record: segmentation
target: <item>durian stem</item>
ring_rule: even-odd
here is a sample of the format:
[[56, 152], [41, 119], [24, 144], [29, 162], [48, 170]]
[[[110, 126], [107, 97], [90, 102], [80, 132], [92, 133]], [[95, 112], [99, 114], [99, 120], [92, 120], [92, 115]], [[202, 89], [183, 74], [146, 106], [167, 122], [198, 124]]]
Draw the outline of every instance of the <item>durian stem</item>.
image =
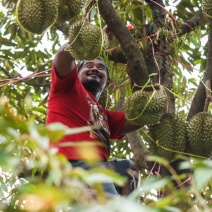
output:
[[147, 149], [138, 131], [133, 132], [129, 133], [126, 136], [129, 143], [132, 151], [134, 155], [134, 161], [136, 166], [139, 170], [145, 168], [147, 168], [147, 164], [146, 157], [151, 154], [150, 153]]
[[93, 8], [97, 5], [97, 2], [92, 0], [88, 0], [85, 5], [86, 5], [83, 12], [83, 19], [88, 19], [89, 21], [90, 22], [91, 22], [91, 18], [90, 15], [91, 17], [91, 12]]

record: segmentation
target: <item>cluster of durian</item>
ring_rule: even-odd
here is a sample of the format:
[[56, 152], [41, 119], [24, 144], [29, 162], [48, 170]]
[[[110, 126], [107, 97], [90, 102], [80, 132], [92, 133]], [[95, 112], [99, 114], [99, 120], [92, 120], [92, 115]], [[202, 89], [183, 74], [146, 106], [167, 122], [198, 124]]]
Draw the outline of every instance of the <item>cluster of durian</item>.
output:
[[31, 33], [34, 33], [41, 34], [48, 28], [54, 24], [57, 19], [58, 13], [58, 0], [18, 0], [16, 7], [17, 19], [19, 24], [27, 31]]
[[210, 0], [203, 0], [202, 3], [202, 8], [203, 14], [210, 18], [212, 18], [212, 1]]
[[67, 48], [66, 49], [75, 59], [80, 60], [92, 60], [98, 57], [101, 53], [103, 49], [107, 48], [108, 44], [108, 39], [106, 34], [102, 29], [97, 26], [90, 23], [90, 22], [84, 21], [86, 22], [77, 22], [70, 26], [68, 40], [69, 38], [69, 44]]
[[188, 127], [188, 152], [194, 155], [208, 158], [212, 156], [212, 114], [211, 114], [207, 112], [199, 112], [201, 113], [197, 113], [189, 122]]
[[75, 18], [79, 15], [83, 8], [85, 4], [85, 0], [59, 0], [58, 11], [58, 16], [57, 21], [61, 22], [68, 21]]
[[47, 29], [51, 27], [56, 21], [62, 22], [67, 21], [78, 16], [79, 16], [80, 12], [83, 8], [85, 3], [85, 0], [18, 0], [16, 7], [17, 20], [20, 26], [21, 26], [27, 31], [31, 33], [40, 34], [44, 33]]
[[173, 161], [176, 157], [177, 154], [183, 153], [186, 151], [187, 141], [187, 131], [186, 122], [181, 118], [177, 115], [172, 114], [168, 113], [165, 113], [161, 118], [160, 123], [150, 126], [149, 127], [149, 135], [150, 139], [148, 143], [150, 147], [150, 151], [154, 154], [167, 159], [169, 161]]
[[166, 107], [167, 97], [165, 91], [162, 89], [158, 89], [160, 90], [148, 91], [138, 90], [126, 98], [126, 99], [123, 105], [123, 108], [125, 112], [127, 119], [133, 124], [142, 126], [145, 125], [150, 125], [158, 123], [160, 120], [164, 111], [165, 105]]

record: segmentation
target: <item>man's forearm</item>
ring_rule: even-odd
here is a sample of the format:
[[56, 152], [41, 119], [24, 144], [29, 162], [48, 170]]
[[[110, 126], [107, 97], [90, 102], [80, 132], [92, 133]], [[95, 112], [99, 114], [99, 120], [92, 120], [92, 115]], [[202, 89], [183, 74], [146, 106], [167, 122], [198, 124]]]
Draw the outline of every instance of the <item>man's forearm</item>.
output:
[[75, 65], [75, 60], [72, 56], [66, 49], [68, 45], [68, 43], [67, 43], [62, 46], [61, 46], [56, 55], [54, 59], [54, 64], [57, 74], [61, 79], [64, 78], [74, 69]]

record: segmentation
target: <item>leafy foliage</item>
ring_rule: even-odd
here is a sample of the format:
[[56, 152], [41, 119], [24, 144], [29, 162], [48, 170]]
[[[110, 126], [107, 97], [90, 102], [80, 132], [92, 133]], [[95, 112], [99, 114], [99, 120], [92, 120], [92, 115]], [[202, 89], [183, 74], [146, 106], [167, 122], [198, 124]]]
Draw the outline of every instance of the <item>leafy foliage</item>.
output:
[[[1, 98], [0, 107], [0, 165], [1, 169], [0, 180], [0, 209], [4, 211], [138, 211], [210, 211], [212, 206], [211, 197], [211, 182], [212, 177], [210, 160], [202, 160], [183, 156], [179, 157], [182, 162], [178, 173], [167, 160], [154, 156], [149, 158], [150, 169], [141, 170], [142, 181], [140, 187], [127, 197], [110, 198], [103, 193], [101, 182], [112, 181], [117, 184], [123, 184], [125, 179], [112, 172], [99, 169], [91, 171], [86, 171], [72, 168], [65, 158], [48, 149], [50, 139], [59, 137], [67, 133], [76, 133], [76, 129], [67, 129], [60, 125], [45, 126], [46, 110], [46, 105], [50, 83], [50, 70], [53, 58], [59, 47], [67, 40], [67, 36], [57, 23], [41, 35], [30, 34], [22, 29], [17, 22], [15, 10], [17, 0], [1, 0], [2, 9], [0, 13], [0, 41], [1, 45], [0, 54], [0, 94]], [[116, 12], [126, 25], [131, 24], [134, 28], [130, 31], [144, 57], [148, 70], [153, 79], [159, 74], [164, 79], [163, 83], [167, 91], [171, 93], [174, 100], [174, 109], [182, 118], [186, 119], [199, 83], [206, 69], [207, 57], [208, 50], [206, 45], [210, 20], [203, 18], [200, 24], [193, 25], [192, 18], [201, 11], [201, 2], [196, 0], [190, 1], [165, 1], [165, 6], [161, 8], [165, 14], [165, 23], [159, 23], [155, 17], [159, 10], [154, 10], [153, 4], [162, 3], [158, 1], [148, 1], [144, 2], [138, 1], [123, 0], [119, 1], [112, 1]], [[111, 80], [108, 90], [111, 100], [110, 109], [120, 109], [124, 98], [132, 93], [129, 77], [126, 71], [126, 59], [117, 40], [113, 38], [109, 47], [102, 55], [109, 67]], [[128, 158], [133, 159], [134, 155], [126, 138], [121, 141], [113, 141], [111, 157]], [[89, 6], [89, 19], [98, 26], [102, 28], [106, 23], [100, 16], [98, 8], [95, 4]], [[139, 132], [146, 145], [145, 141], [148, 137], [146, 128], [144, 126]], [[93, 186], [93, 190], [87, 189], [87, 183]], [[166, 172], [165, 176], [161, 171], [163, 167]], [[71, 20], [65, 24], [72, 24]], [[173, 76], [173, 82], [169, 79]]]
[[[49, 149], [49, 140], [56, 135], [60, 137], [68, 133], [76, 133], [85, 130], [89, 130], [89, 128], [81, 129], [68, 129], [59, 124], [41, 127], [32, 120], [26, 121], [23, 117], [12, 114], [6, 103], [1, 98], [1, 118], [4, 114], [5, 118], [0, 119], [1, 133], [0, 157], [1, 173], [1, 202], [0, 209], [6, 211], [56, 211], [60, 210], [71, 211], [134, 211], [175, 211], [177, 207], [184, 205], [189, 209], [195, 206], [202, 210], [207, 209], [212, 205], [204, 203], [203, 198], [210, 198], [208, 189], [211, 185], [211, 180], [212, 174], [210, 161], [201, 161], [195, 160], [192, 162], [188, 160], [181, 164], [181, 169], [194, 169], [190, 190], [180, 186], [190, 179], [192, 176], [177, 175], [167, 161], [158, 157], [151, 157], [148, 161], [153, 161], [158, 163], [167, 168], [172, 175], [170, 178], [166, 177], [159, 178], [155, 176], [147, 177], [145, 181], [142, 180], [141, 186], [127, 197], [119, 197], [113, 198], [109, 197], [103, 192], [101, 184], [103, 182], [113, 181], [117, 185], [123, 185], [126, 179], [111, 171], [100, 168], [95, 163], [96, 168], [94, 170], [86, 171], [79, 168], [72, 168], [64, 157]], [[172, 179], [177, 182], [180, 189], [173, 188]], [[94, 190], [87, 188], [88, 183]], [[138, 204], [138, 200], [142, 202], [144, 204]], [[93, 161], [88, 158], [88, 163]], [[89, 152], [89, 146], [85, 147]], [[171, 193], [163, 193], [165, 191]]]

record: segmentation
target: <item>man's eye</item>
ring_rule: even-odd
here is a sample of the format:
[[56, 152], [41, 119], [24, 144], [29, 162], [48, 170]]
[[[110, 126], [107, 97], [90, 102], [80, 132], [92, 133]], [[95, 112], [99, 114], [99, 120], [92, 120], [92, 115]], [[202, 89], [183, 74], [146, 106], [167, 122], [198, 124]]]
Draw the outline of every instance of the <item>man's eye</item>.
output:
[[104, 70], [104, 67], [99, 67], [100, 70]]

